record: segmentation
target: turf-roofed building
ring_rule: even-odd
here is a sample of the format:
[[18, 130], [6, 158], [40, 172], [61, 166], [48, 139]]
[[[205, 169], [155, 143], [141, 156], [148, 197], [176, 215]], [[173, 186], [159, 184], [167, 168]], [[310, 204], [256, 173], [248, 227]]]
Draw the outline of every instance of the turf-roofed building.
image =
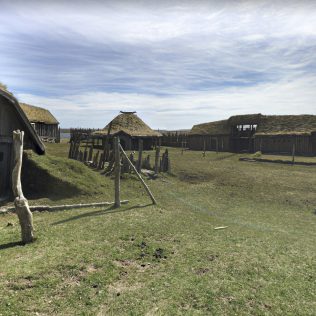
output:
[[13, 131], [18, 130], [24, 131], [24, 149], [30, 149], [40, 154], [45, 154], [45, 148], [41, 140], [30, 123], [16, 98], [10, 93], [0, 88], [0, 202], [8, 198], [11, 193], [11, 177], [13, 165], [12, 160]]
[[112, 121], [107, 124], [105, 128], [94, 133], [94, 137], [98, 138], [102, 138], [104, 141], [106, 136], [109, 136], [110, 140], [115, 136], [119, 136], [122, 147], [127, 150], [134, 150], [138, 149], [138, 144], [140, 139], [144, 140], [143, 141], [143, 149], [151, 149], [155, 145], [157, 141], [162, 135], [158, 132], [153, 130], [138, 117], [135, 112], [125, 112], [121, 111], [119, 115], [115, 117]]
[[20, 103], [21, 107], [32, 125], [36, 132], [40, 137], [43, 141], [56, 142], [60, 142], [60, 136], [59, 123], [49, 110], [39, 107], [23, 103]]
[[189, 148], [196, 150], [212, 150], [238, 152], [252, 152], [261, 151], [265, 153], [280, 153], [289, 154], [294, 150], [296, 154], [307, 155], [316, 155], [316, 115], [272, 115], [252, 114], [250, 115], [243, 115], [233, 116], [226, 120], [211, 122], [202, 124], [194, 125], [189, 134]]

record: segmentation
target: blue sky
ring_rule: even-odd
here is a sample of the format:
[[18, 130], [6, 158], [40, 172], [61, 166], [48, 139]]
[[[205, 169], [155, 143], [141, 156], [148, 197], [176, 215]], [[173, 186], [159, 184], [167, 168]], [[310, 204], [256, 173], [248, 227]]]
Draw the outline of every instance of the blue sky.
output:
[[49, 108], [56, 116], [64, 127], [102, 127], [121, 110], [135, 110], [151, 127], [163, 129], [191, 128], [193, 124], [226, 118], [232, 115], [248, 113], [279, 114], [316, 114], [316, 1], [176, 1], [75, 1], [30, 1], [0, 0], [0, 79], [21, 101]]

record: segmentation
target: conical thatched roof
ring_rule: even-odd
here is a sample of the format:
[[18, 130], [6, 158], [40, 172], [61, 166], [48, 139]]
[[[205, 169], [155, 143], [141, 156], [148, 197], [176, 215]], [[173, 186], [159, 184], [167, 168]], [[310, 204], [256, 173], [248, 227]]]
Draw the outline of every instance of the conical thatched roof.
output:
[[120, 132], [123, 132], [133, 137], [158, 137], [163, 136], [158, 132], [153, 130], [146, 124], [133, 112], [122, 112], [113, 119], [110, 123], [105, 126], [105, 128], [99, 131], [95, 132], [95, 134], [107, 134], [110, 127], [110, 135], [114, 135]]
[[51, 114], [49, 110], [39, 107], [23, 103], [20, 103], [20, 105], [30, 122], [35, 123], [55, 124], [59, 124], [59, 123], [55, 117]]

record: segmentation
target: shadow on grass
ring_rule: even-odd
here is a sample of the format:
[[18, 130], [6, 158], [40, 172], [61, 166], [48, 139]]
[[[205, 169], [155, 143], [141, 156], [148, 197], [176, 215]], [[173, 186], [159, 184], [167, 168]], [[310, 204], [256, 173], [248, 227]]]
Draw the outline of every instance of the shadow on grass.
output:
[[24, 246], [26, 245], [22, 242], [20, 241], [18, 242], [11, 242], [4, 244], [0, 245], [0, 250], [3, 250], [16, 247], [19, 246]]
[[53, 226], [63, 224], [72, 221], [84, 218], [98, 216], [106, 215], [114, 213], [118, 213], [130, 211], [130, 210], [135, 209], [144, 208], [149, 206], [153, 204], [150, 203], [149, 204], [143, 205], [137, 205], [126, 208], [115, 208], [114, 205], [109, 207], [105, 209], [85, 213], [71, 217], [67, 219], [52, 223], [51, 225]]

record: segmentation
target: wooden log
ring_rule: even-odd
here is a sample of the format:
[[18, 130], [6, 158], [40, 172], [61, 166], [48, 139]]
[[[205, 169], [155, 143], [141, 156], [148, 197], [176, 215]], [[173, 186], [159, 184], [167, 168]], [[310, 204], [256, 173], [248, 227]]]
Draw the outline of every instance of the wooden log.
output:
[[69, 150], [68, 157], [70, 160], [72, 158], [73, 144], [73, 142], [70, 142], [69, 146]]
[[[41, 205], [29, 206], [30, 211], [33, 212], [46, 212], [44, 211], [51, 212], [65, 210], [77, 209], [95, 207], [100, 207], [114, 205], [114, 202], [96, 202], [92, 203], [87, 203], [81, 204], [83, 203], [77, 204], [72, 204], [56, 205], [52, 206], [46, 205]], [[15, 211], [15, 207], [7, 207], [9, 208], [0, 209], [0, 214], [10, 213]], [[129, 203], [129, 200], [123, 200], [122, 199], [121, 204], [125, 204]]]
[[143, 144], [143, 140], [141, 139], [139, 139], [139, 144], [138, 155], [137, 170], [139, 173], [141, 170], [142, 164], [142, 160]]
[[119, 148], [120, 148], [123, 155], [128, 161], [132, 169], [135, 173], [136, 175], [143, 185], [146, 191], [150, 197], [153, 203], [153, 204], [157, 204], [157, 203], [154, 197], [149, 188], [144, 181], [141, 176], [138, 172], [136, 168], [129, 159], [126, 153], [123, 149], [121, 145], [119, 143]]
[[295, 162], [295, 143], [293, 143], [292, 148], [292, 163], [294, 166]]
[[156, 147], [155, 160], [155, 168], [154, 170], [156, 175], [158, 174], [159, 170], [159, 163], [160, 151], [160, 147]]
[[93, 151], [93, 145], [91, 145], [89, 150], [88, 161], [92, 161]]
[[114, 142], [115, 162], [115, 202], [114, 206], [115, 208], [119, 208], [121, 206], [120, 201], [120, 185], [121, 169], [120, 150], [120, 142], [119, 137], [114, 137]]
[[13, 160], [12, 183], [12, 188], [15, 199], [14, 202], [16, 212], [18, 216], [21, 228], [22, 242], [25, 243], [29, 243], [34, 240], [33, 229], [33, 217], [29, 207], [27, 199], [23, 195], [21, 180], [21, 173], [23, 157], [23, 146], [24, 132], [18, 130], [13, 132]]

